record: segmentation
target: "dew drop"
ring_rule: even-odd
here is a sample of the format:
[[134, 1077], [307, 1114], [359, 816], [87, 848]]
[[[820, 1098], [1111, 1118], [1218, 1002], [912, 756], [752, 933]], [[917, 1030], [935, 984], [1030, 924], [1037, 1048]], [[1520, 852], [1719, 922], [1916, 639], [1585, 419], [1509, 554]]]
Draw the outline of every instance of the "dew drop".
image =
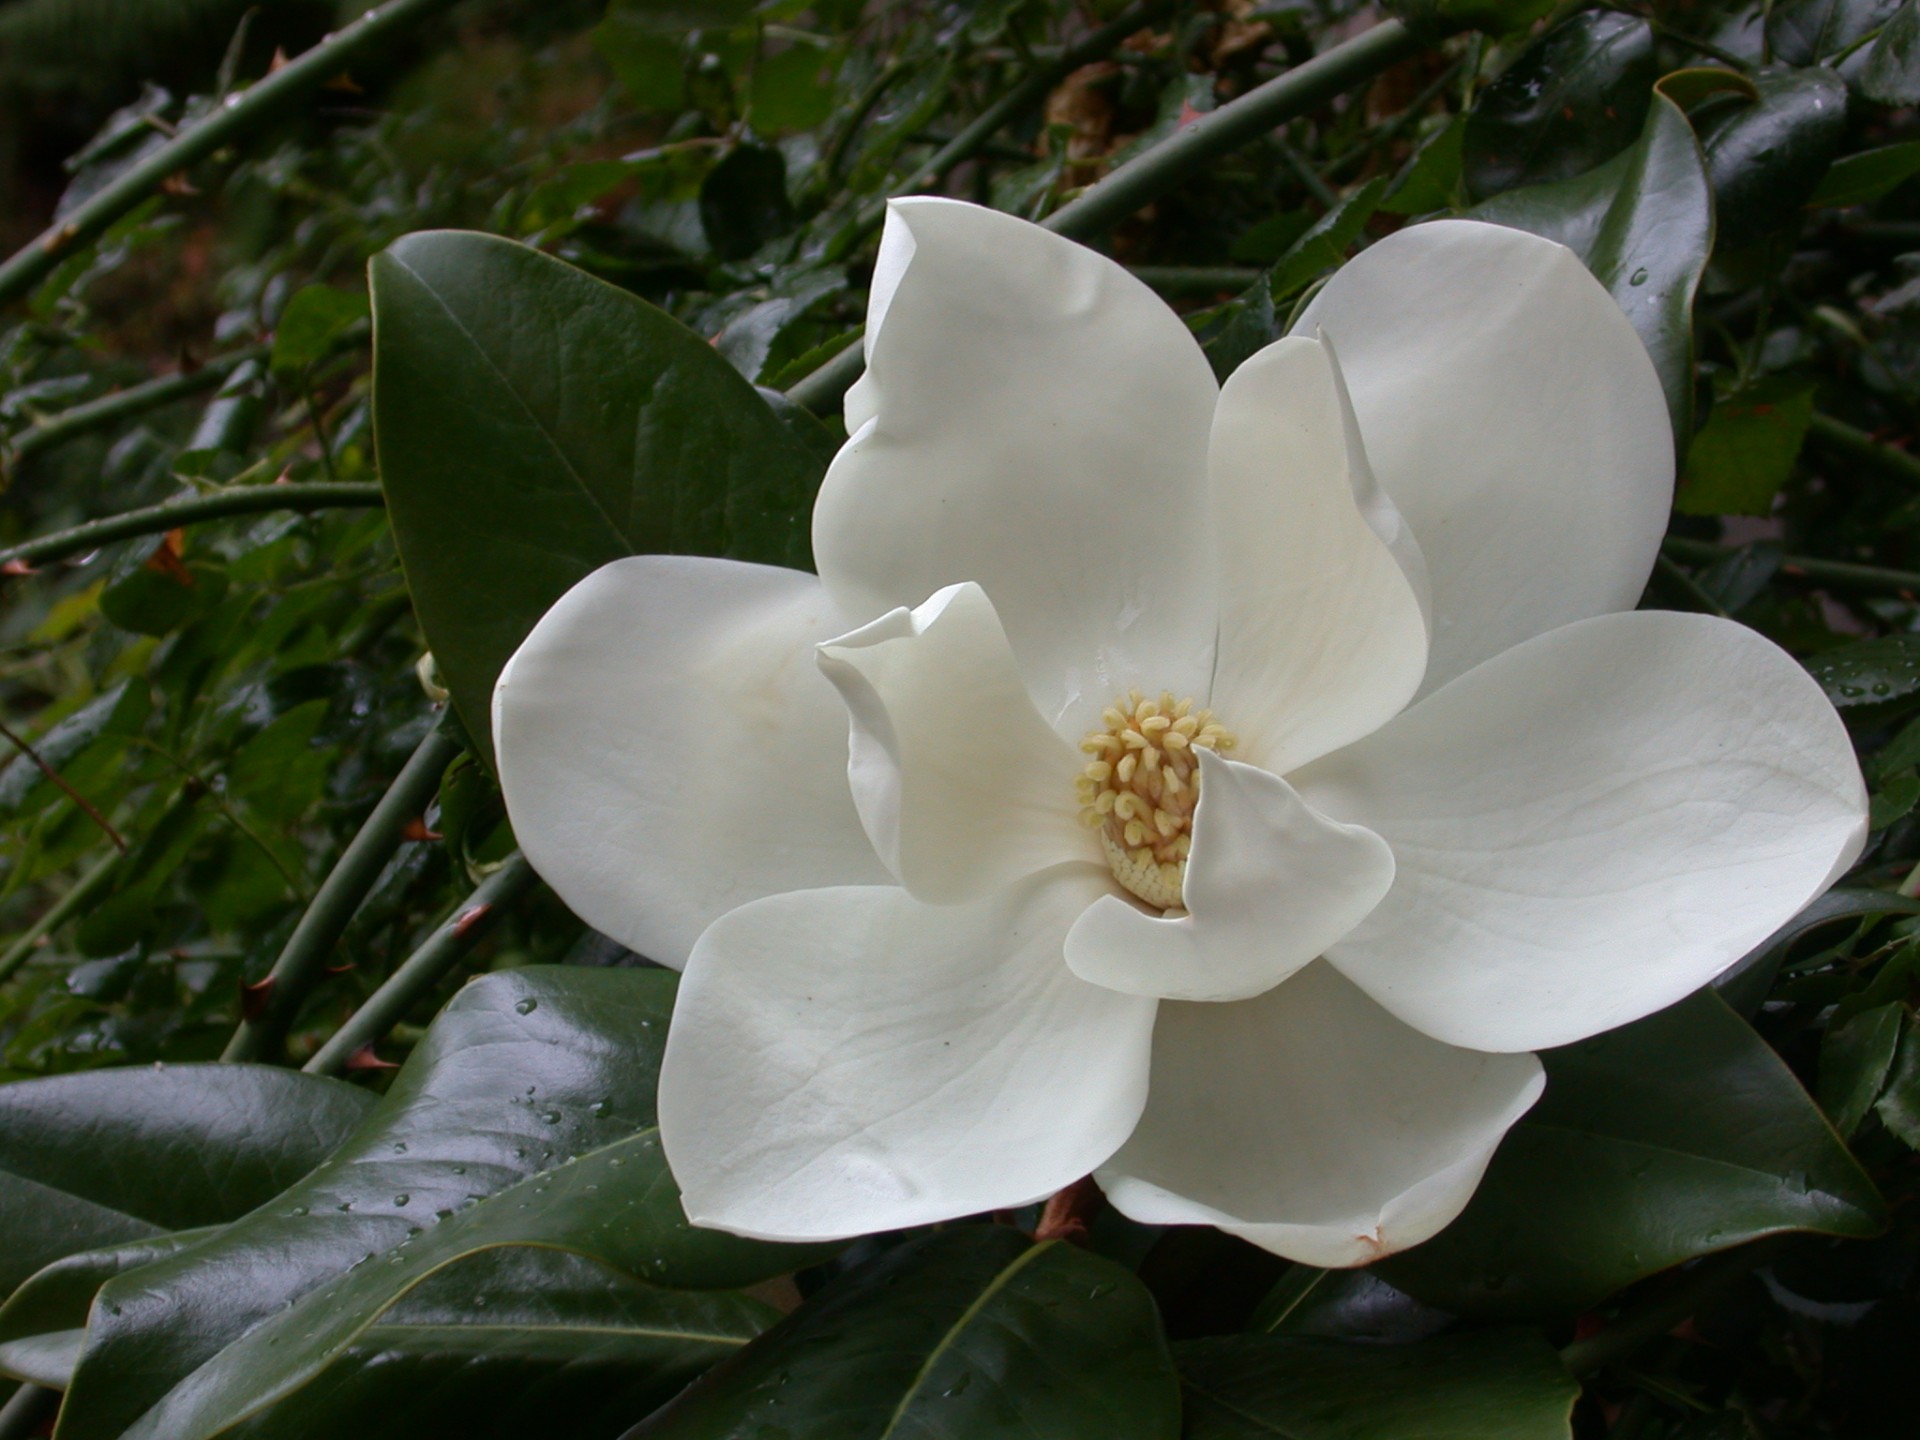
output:
[[1646, 283], [1649, 277], [1649, 273], [1645, 266], [1637, 269], [1628, 279], [1631, 286], [1637, 287]]
[[295, 1218], [307, 1216], [310, 1212], [308, 1206], [295, 1206], [288, 1214]]
[[411, 1199], [410, 1194], [404, 1192], [396, 1194], [393, 1198], [393, 1204], [397, 1207], [403, 1208], [409, 1204]]
[[555, 1124], [559, 1122], [561, 1118], [560, 1112], [553, 1110], [542, 1111], [540, 1117], [541, 1121], [546, 1124]]
[[530, 997], [517, 1001], [513, 1007], [518, 1014], [525, 1015], [529, 1014], [538, 1008], [538, 1001]]

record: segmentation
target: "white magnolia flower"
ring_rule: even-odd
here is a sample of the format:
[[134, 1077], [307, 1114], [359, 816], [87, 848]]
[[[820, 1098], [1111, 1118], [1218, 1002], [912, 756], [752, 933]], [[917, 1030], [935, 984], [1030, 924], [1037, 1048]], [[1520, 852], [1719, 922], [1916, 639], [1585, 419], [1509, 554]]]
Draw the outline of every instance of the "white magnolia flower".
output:
[[1424, 223], [1379, 242], [1338, 273], [1284, 338], [1219, 384], [1181, 321], [1114, 262], [1016, 219], [949, 200], [895, 203], [873, 282], [865, 373], [813, 518], [819, 576], [710, 559], [641, 556], [598, 570], [548, 613], [500, 678], [495, 707], [501, 776], [518, 838], [539, 871], [591, 925], [684, 974], [660, 1086], [665, 1151], [696, 1223], [766, 1238], [840, 1237], [1032, 1202], [1093, 1171], [1118, 1208], [1143, 1222], [1210, 1223], [1312, 1264], [1354, 1265], [1429, 1237], [1464, 1206], [1500, 1139], [1543, 1088], [1534, 1051], [1639, 1018], [1698, 988], [1819, 893], [1860, 851], [1866, 796], [1843, 724], [1799, 664], [1746, 627], [1694, 614], [1634, 612], [1669, 511], [1672, 442], [1657, 376], [1629, 323], [1568, 250], [1520, 232], [1468, 222]]

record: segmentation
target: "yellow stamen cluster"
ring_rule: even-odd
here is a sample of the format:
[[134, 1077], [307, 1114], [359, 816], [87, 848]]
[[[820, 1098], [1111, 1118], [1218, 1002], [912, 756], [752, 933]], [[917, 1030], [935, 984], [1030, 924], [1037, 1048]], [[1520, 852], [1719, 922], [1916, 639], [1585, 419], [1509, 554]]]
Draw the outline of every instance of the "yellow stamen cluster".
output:
[[1183, 876], [1191, 843], [1190, 831], [1200, 785], [1198, 750], [1230, 751], [1237, 742], [1205, 709], [1195, 710], [1192, 698], [1175, 701], [1171, 691], [1152, 699], [1135, 690], [1102, 713], [1105, 729], [1090, 732], [1079, 745], [1091, 758], [1076, 782], [1082, 823], [1097, 832], [1117, 880], [1131, 893], [1161, 910], [1181, 909]]

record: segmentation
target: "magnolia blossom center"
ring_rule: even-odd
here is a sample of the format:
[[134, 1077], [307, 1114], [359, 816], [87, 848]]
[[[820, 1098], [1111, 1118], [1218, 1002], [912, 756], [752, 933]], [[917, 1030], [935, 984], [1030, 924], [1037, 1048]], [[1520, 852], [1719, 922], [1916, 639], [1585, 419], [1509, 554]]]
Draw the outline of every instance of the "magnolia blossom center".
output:
[[1183, 909], [1183, 880], [1191, 844], [1192, 817], [1198, 802], [1201, 779], [1198, 750], [1230, 751], [1237, 741], [1206, 709], [1195, 710], [1192, 697], [1176, 701], [1170, 691], [1151, 699], [1135, 689], [1102, 712], [1105, 728], [1087, 733], [1079, 748], [1092, 757], [1076, 781], [1082, 823], [1096, 830], [1114, 876], [1131, 894], [1162, 911]]

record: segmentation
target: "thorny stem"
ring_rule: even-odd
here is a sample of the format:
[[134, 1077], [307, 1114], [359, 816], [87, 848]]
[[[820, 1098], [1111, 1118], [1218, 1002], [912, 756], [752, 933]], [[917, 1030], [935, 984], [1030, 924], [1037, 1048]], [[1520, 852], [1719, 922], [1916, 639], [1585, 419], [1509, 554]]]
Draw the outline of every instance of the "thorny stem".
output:
[[163, 533], [198, 522], [233, 516], [275, 511], [306, 512], [331, 508], [373, 508], [385, 504], [383, 491], [377, 483], [295, 483], [244, 486], [159, 504], [90, 522], [0, 550], [0, 565], [33, 565], [62, 560], [119, 540]]
[[[1265, 134], [1419, 52], [1428, 42], [1391, 18], [1184, 126], [1177, 134], [1121, 166], [1044, 221], [1043, 227], [1070, 238], [1084, 239], [1103, 234], [1145, 206], [1169, 192], [1203, 165]], [[863, 348], [851, 345], [786, 392], [796, 404], [819, 411], [835, 406], [864, 367]]]
[[336, 945], [358, 907], [401, 842], [406, 825], [418, 817], [438, 787], [443, 772], [461, 746], [437, 726], [428, 733], [340, 857], [301, 918], [262, 985], [264, 1004], [259, 1016], [242, 1021], [221, 1057], [229, 1061], [261, 1059], [277, 1049], [304, 1000], [321, 978]]
[[265, 357], [268, 347], [254, 346], [210, 360], [195, 370], [144, 382], [50, 414], [19, 434], [4, 453], [4, 467], [10, 469], [31, 456], [81, 435], [220, 386], [241, 364]]
[[367, 1000], [302, 1068], [309, 1074], [336, 1075], [347, 1069], [352, 1058], [383, 1038], [416, 1002], [431, 991], [468, 953], [498, 917], [500, 910], [524, 893], [538, 879], [522, 854], [516, 849]]
[[181, 131], [174, 140], [132, 166], [0, 266], [0, 304], [17, 299], [48, 275], [64, 258], [105, 231], [159, 189], [168, 178], [239, 140], [268, 133], [263, 121], [315, 93], [342, 71], [411, 26], [453, 5], [454, 0], [389, 0], [246, 89], [229, 97], [218, 110]]

